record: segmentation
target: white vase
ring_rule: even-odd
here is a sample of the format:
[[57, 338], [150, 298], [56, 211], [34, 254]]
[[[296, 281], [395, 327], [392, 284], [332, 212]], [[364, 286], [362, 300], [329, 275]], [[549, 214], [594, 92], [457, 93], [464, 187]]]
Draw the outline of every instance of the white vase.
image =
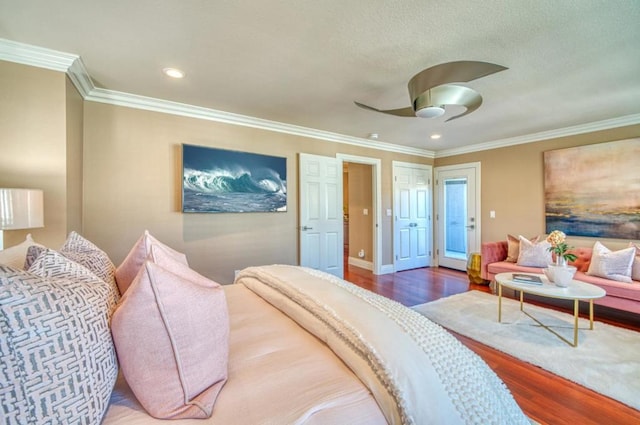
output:
[[567, 287], [571, 282], [576, 272], [576, 267], [564, 265], [564, 266], [553, 265], [549, 265], [547, 269], [545, 269], [545, 273], [551, 282], [555, 283], [556, 286], [561, 287]]

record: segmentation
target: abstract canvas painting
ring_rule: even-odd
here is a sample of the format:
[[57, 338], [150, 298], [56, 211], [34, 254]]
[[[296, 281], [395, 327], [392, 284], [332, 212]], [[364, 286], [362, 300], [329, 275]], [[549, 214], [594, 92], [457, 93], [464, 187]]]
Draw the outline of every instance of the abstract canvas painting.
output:
[[183, 185], [182, 198], [183, 212], [202, 212], [225, 213], [250, 212], [279, 212], [287, 210], [286, 158], [183, 144]]
[[547, 233], [557, 229], [569, 235], [640, 240], [640, 138], [617, 141], [544, 152], [545, 215]]

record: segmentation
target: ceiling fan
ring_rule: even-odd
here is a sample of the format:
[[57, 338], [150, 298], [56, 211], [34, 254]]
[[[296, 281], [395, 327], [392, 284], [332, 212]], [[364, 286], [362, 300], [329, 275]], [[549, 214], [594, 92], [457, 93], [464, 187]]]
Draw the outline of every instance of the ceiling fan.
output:
[[472, 61], [456, 61], [440, 64], [426, 69], [413, 76], [408, 84], [410, 98], [412, 103], [411, 107], [389, 110], [382, 110], [371, 107], [358, 102], [353, 102], [358, 106], [365, 109], [398, 116], [409, 117], [435, 118], [444, 114], [446, 105], [459, 105], [465, 107], [466, 111], [445, 121], [450, 121], [468, 114], [476, 110], [482, 103], [482, 96], [473, 89], [452, 83], [467, 82], [508, 69], [503, 66], [486, 62]]

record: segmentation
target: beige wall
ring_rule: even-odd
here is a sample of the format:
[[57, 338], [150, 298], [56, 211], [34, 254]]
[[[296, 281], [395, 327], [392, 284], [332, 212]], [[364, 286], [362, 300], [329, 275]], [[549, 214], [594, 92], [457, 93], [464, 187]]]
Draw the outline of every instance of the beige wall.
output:
[[31, 233], [36, 240], [48, 246], [57, 247], [65, 240], [70, 212], [67, 202], [67, 127], [66, 123], [67, 103], [66, 75], [62, 73], [8, 62], [0, 61], [0, 142], [1, 146], [0, 165], [0, 187], [34, 188], [44, 190], [44, 228], [4, 232], [4, 246], [8, 247], [21, 242], [27, 233]]
[[[349, 257], [359, 258], [358, 252], [363, 249], [365, 253], [364, 261], [373, 262], [373, 193], [372, 178], [373, 180], [372, 166], [366, 164], [348, 163], [349, 211]], [[368, 215], [364, 214], [363, 209], [368, 209]]]
[[[186, 253], [192, 268], [223, 283], [233, 281], [233, 271], [252, 265], [274, 263], [298, 264], [297, 154], [302, 152], [320, 155], [334, 156], [338, 153], [378, 158], [382, 159], [382, 208], [391, 208], [391, 161], [396, 160], [430, 164], [430, 159], [368, 149], [257, 129], [85, 101], [84, 118], [84, 235], [108, 252], [116, 264], [121, 261], [137, 238], [147, 229], [162, 241]], [[287, 157], [288, 211], [284, 213], [217, 214], [181, 214], [181, 143], [281, 156]], [[392, 264], [391, 233], [391, 219], [384, 217], [382, 221], [383, 264]]]
[[84, 101], [72, 82], [67, 77], [66, 82], [66, 171], [67, 219], [67, 233], [73, 230], [82, 233], [83, 229], [82, 216], [82, 201], [83, 177], [82, 173], [83, 165], [83, 119]]
[[[481, 200], [482, 242], [506, 239], [506, 234], [531, 236], [545, 234], [543, 156], [544, 151], [631, 138], [640, 136], [640, 124], [621, 128], [547, 140], [538, 142], [436, 159], [435, 167], [477, 161], [481, 162]], [[576, 246], [592, 246], [594, 238], [568, 238], [568, 242]], [[629, 241], [599, 239], [609, 247], [615, 249], [626, 246]], [[491, 209], [496, 212], [495, 220], [489, 217]]]
[[[0, 61], [0, 141], [3, 153], [0, 157], [0, 187], [27, 187], [44, 189], [45, 198], [45, 228], [31, 231], [36, 239], [49, 246], [59, 247], [69, 230], [81, 230], [84, 235], [107, 251], [117, 264], [122, 260], [135, 240], [147, 229], [167, 243], [185, 252], [196, 270], [222, 282], [231, 282], [234, 270], [250, 265], [278, 262], [297, 263], [297, 152], [333, 156], [340, 153], [381, 159], [383, 211], [392, 208], [392, 160], [433, 165], [433, 160], [238, 126], [84, 101], [62, 73]], [[287, 213], [253, 214], [181, 214], [181, 143], [185, 143], [284, 156], [288, 161], [288, 209]], [[434, 166], [478, 161], [482, 162], [482, 241], [503, 239], [507, 233], [532, 235], [544, 233], [542, 153], [546, 150], [622, 139], [640, 136], [640, 125], [437, 159]], [[392, 264], [392, 219], [382, 214], [382, 264]], [[28, 231], [5, 232], [5, 247], [20, 242]], [[489, 219], [489, 210], [496, 210], [496, 219]]]

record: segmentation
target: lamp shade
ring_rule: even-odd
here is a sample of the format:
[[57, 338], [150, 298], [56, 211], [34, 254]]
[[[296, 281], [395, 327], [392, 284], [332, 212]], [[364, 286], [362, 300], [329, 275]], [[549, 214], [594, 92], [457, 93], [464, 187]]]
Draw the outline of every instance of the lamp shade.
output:
[[0, 230], [11, 230], [44, 227], [43, 208], [43, 194], [42, 190], [32, 189], [10, 189], [0, 188]]

